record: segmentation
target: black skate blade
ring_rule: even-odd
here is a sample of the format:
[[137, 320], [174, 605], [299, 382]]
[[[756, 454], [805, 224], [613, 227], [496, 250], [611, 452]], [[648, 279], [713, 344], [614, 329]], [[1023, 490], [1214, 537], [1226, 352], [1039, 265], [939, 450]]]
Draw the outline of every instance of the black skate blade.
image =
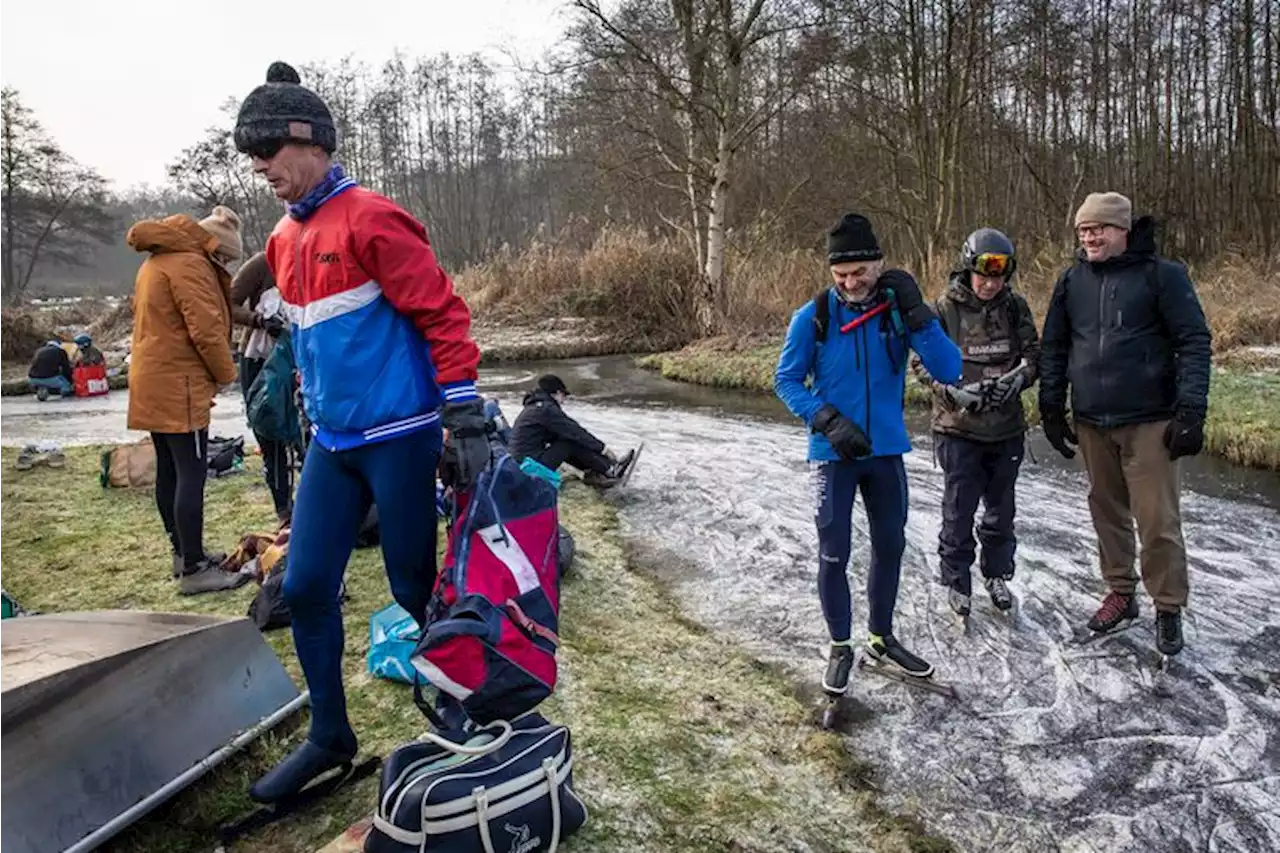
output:
[[1087, 629], [1081, 632], [1077, 632], [1066, 644], [1072, 647], [1083, 647], [1126, 632], [1134, 626], [1136, 620], [1125, 620], [1110, 630], [1098, 632]]
[[935, 681], [932, 676], [924, 677], [912, 676], [892, 666], [881, 663], [867, 656], [860, 654], [857, 661], [857, 667], [859, 671], [867, 672], [908, 686], [917, 688], [940, 695], [955, 699], [960, 698], [953, 685]]
[[620, 480], [618, 485], [625, 488], [628, 484], [640, 458], [645, 446], [644, 442], [641, 442], [636, 449], [634, 454]]
[[228, 844], [248, 833], [261, 829], [305, 809], [342, 788], [372, 775], [380, 768], [381, 757], [373, 756], [358, 763], [341, 765], [336, 772], [313, 781], [297, 793], [260, 807], [239, 820], [219, 827], [217, 833], [221, 844]]

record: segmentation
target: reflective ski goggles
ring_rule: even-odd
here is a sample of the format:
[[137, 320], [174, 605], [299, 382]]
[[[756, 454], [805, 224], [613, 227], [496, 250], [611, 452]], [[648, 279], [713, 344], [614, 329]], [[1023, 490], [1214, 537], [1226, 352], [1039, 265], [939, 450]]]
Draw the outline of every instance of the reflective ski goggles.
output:
[[995, 277], [1006, 275], [1012, 268], [1013, 260], [1012, 256], [1005, 254], [984, 253], [976, 256], [972, 261], [972, 270], [982, 276]]

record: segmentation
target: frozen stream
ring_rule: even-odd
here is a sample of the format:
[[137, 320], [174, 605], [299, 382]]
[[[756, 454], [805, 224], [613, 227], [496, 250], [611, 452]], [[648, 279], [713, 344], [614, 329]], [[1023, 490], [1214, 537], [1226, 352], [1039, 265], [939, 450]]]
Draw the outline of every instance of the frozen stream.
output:
[[[1201, 459], [1187, 466], [1183, 508], [1193, 578], [1186, 642], [1171, 698], [1154, 695], [1148, 659], [1154, 646], [1152, 608], [1144, 596], [1141, 623], [1127, 634], [1077, 650], [1065, 646], [1102, 597], [1083, 470], [1051, 456], [1039, 435], [1019, 482], [1018, 619], [1011, 622], [994, 612], [978, 584], [972, 631], [962, 637], [934, 580], [942, 477], [931, 463], [927, 436], [917, 429], [916, 451], [907, 457], [911, 504], [896, 632], [962, 693], [960, 702], [863, 676], [850, 693], [864, 711], [849, 730], [855, 753], [876, 763], [889, 804], [917, 810], [929, 828], [952, 838], [965, 852], [1280, 851], [1280, 477]], [[677, 386], [636, 370], [624, 359], [591, 359], [554, 366], [576, 393], [569, 410], [613, 446], [648, 445], [628, 491], [614, 498], [639, 556], [673, 582], [689, 613], [764, 659], [784, 664], [803, 684], [818, 684], [826, 642], [816, 593], [816, 549], [802, 429], [769, 398]], [[4, 400], [0, 436], [7, 445], [48, 437], [68, 443], [124, 441], [124, 393], [113, 393], [107, 402]], [[485, 370], [481, 390], [497, 394], [512, 421], [519, 409], [519, 395], [541, 366]], [[865, 519], [858, 508], [852, 567], [856, 625], [864, 623]], [[215, 433], [245, 434], [237, 396], [219, 397]]]

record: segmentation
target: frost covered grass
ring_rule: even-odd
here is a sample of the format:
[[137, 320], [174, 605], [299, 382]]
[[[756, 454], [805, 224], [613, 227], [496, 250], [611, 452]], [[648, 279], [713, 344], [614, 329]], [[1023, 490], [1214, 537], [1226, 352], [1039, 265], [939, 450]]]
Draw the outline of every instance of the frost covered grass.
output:
[[[818, 851], [946, 851], [947, 841], [924, 833], [915, 820], [880, 810], [870, 789], [871, 769], [851, 755], [841, 738], [813, 726], [811, 705], [777, 669], [761, 664], [685, 617], [659, 580], [634, 568], [621, 539], [615, 509], [584, 487], [572, 482], [563, 493], [562, 515], [577, 540], [578, 556], [563, 591], [560, 689], [544, 711], [573, 729], [577, 786], [592, 812], [586, 828], [562, 848], [567, 851], [752, 851], [806, 849]], [[256, 587], [192, 598], [179, 597], [169, 576], [169, 557], [149, 491], [102, 490], [97, 483], [98, 449], [72, 448], [65, 469], [16, 472], [12, 449], [2, 451], [3, 586], [27, 608], [42, 611], [119, 608], [243, 615]], [[304, 717], [278, 729], [108, 845], [113, 851], [208, 851], [214, 827], [248, 809], [247, 786], [305, 735]], [[425, 725], [404, 686], [371, 678], [365, 669], [369, 615], [390, 600], [377, 551], [356, 551], [349, 568], [345, 663], [349, 708], [365, 753], [382, 754], [422, 732]], [[372, 808], [378, 782], [370, 778], [300, 815], [245, 838], [231, 851], [314, 851]], [[209, 483], [206, 508], [207, 543], [227, 548], [244, 532], [268, 528], [273, 516], [268, 495], [259, 478], [248, 473]], [[268, 640], [296, 681], [302, 682], [288, 631], [268, 634]]]

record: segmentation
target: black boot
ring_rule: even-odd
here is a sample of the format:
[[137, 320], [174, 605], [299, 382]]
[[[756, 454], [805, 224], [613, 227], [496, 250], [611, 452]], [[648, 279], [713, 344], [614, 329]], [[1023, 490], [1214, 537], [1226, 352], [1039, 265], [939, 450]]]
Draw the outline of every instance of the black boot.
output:
[[927, 678], [933, 674], [934, 667], [926, 661], [907, 650], [891, 635], [880, 637], [873, 634], [866, 645], [867, 654], [880, 663], [894, 668], [914, 678]]
[[850, 641], [838, 642], [833, 642], [830, 647], [829, 658], [823, 681], [823, 690], [831, 695], [842, 695], [847, 691], [850, 673], [855, 659], [855, 650]]
[[251, 798], [258, 803], [275, 803], [296, 795], [322, 776], [340, 768], [349, 767], [357, 750], [339, 752], [319, 746], [308, 739], [272, 769], [254, 783], [249, 792]]
[[985, 581], [985, 586], [995, 607], [1002, 611], [1007, 611], [1011, 609], [1013, 604], [1013, 600], [1004, 578], [990, 578]]
[[1162, 655], [1169, 656], [1177, 655], [1183, 648], [1183, 642], [1182, 623], [1180, 611], [1158, 611], [1156, 622], [1157, 648]]
[[1113, 591], [1107, 595], [1099, 609], [1088, 623], [1089, 630], [1098, 633], [1105, 633], [1113, 631], [1121, 627], [1123, 623], [1130, 622], [1138, 616], [1138, 606], [1136, 598], [1133, 594], [1125, 595]]
[[969, 616], [971, 611], [971, 596], [951, 587], [948, 591], [948, 602], [950, 607], [956, 615], [963, 617]]

